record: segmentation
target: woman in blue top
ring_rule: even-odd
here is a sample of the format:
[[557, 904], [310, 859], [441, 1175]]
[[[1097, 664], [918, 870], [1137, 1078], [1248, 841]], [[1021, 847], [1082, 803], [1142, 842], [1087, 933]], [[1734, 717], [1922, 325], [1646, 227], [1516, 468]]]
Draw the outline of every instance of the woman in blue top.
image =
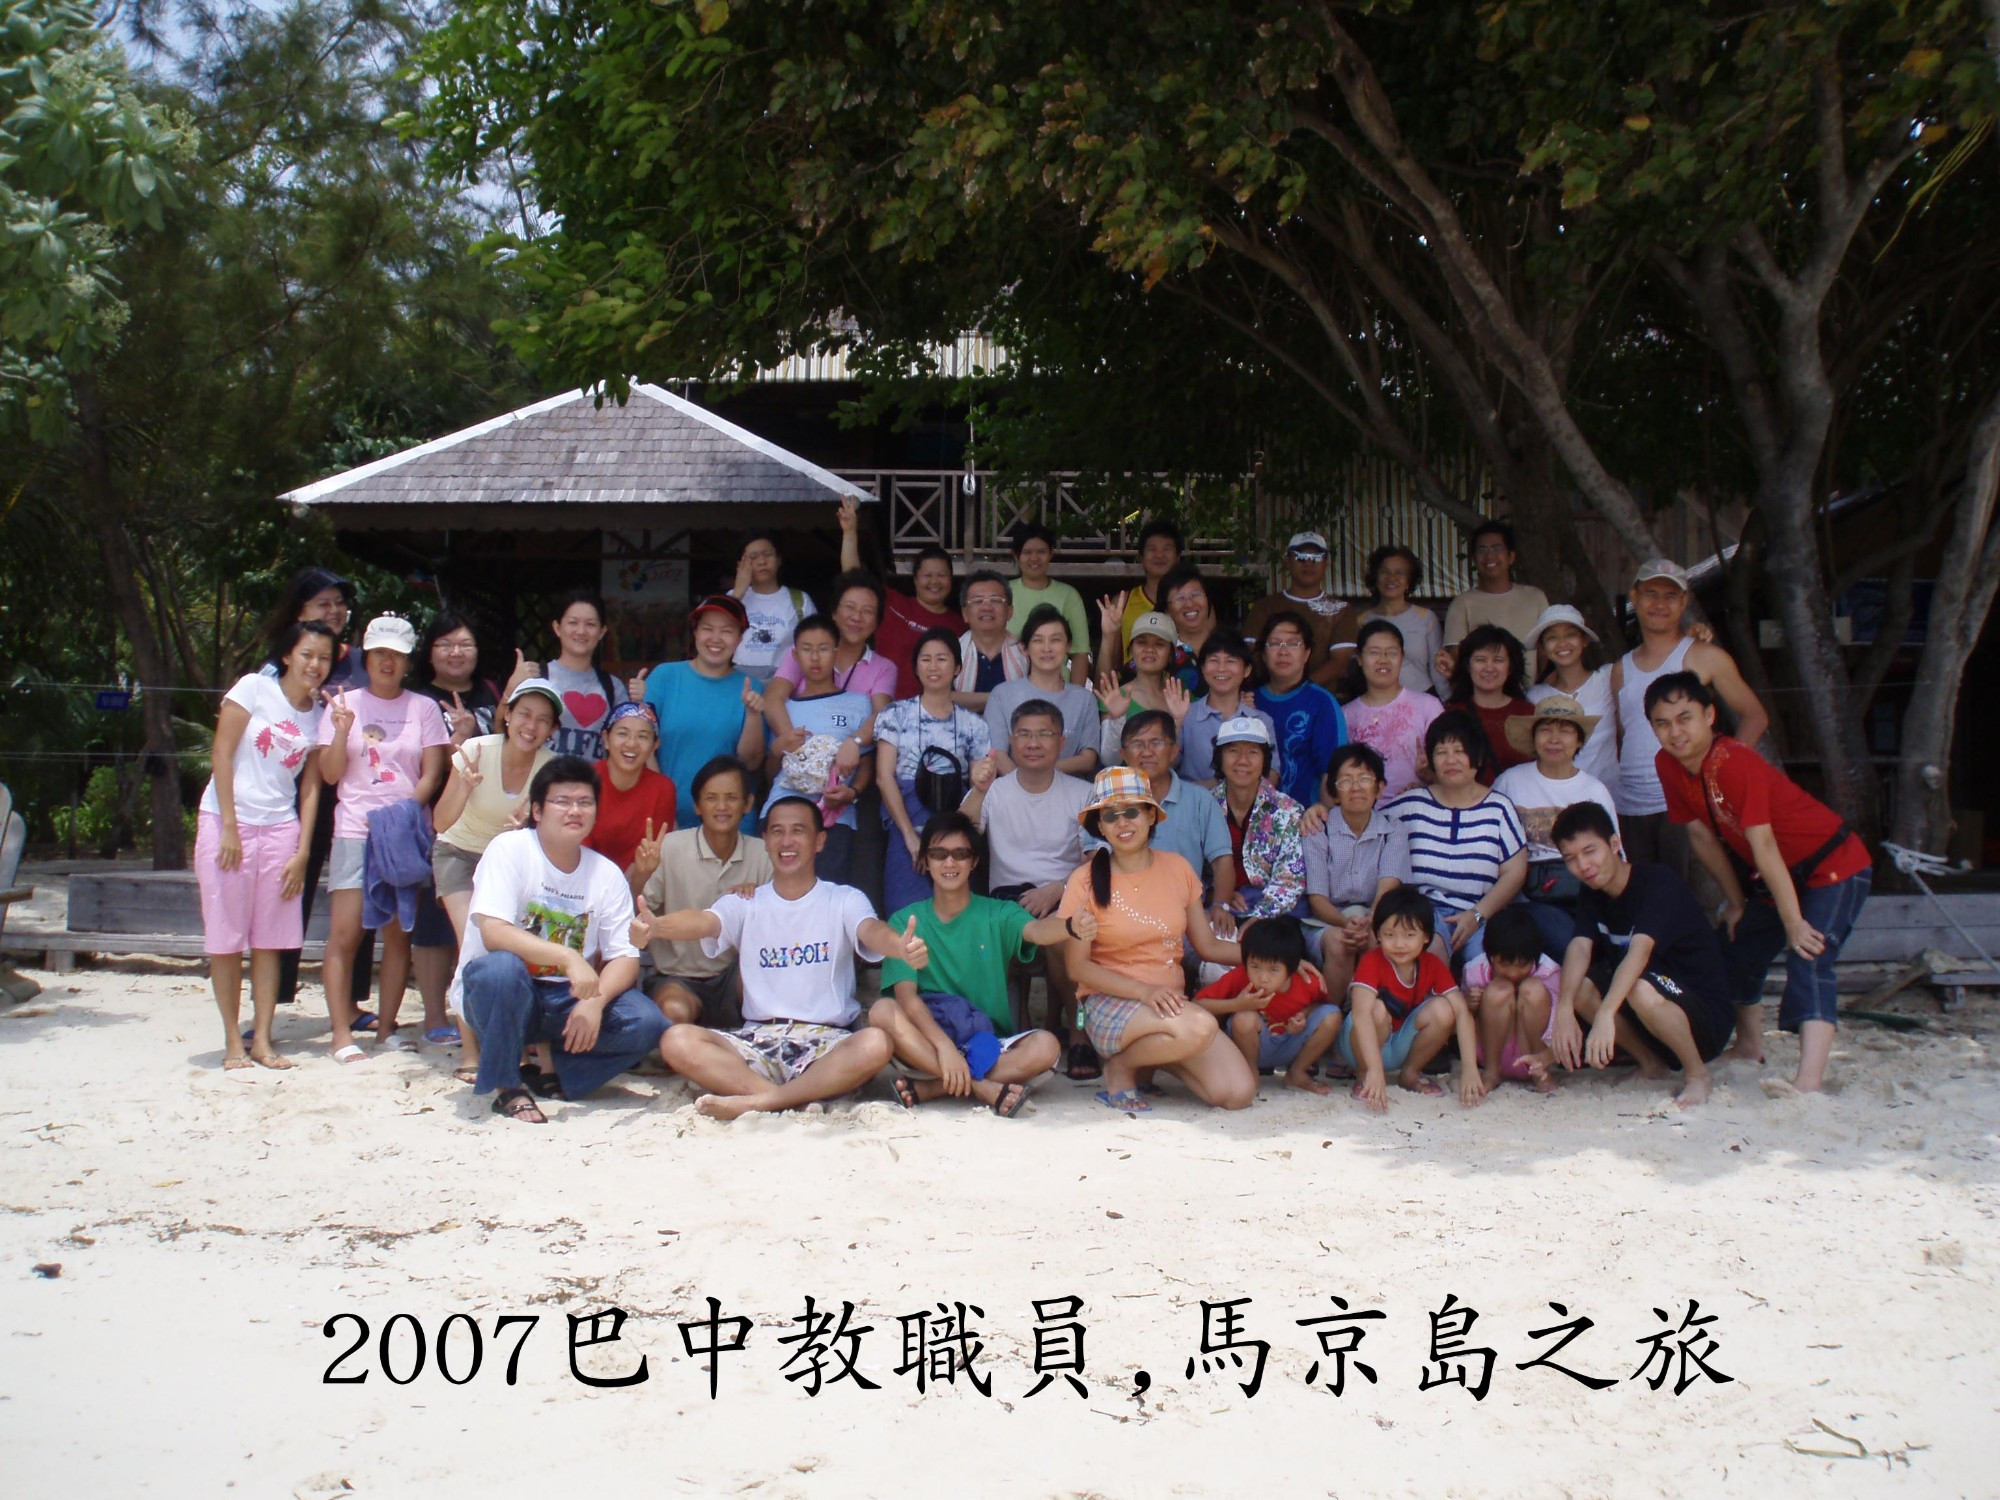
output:
[[1304, 616], [1293, 610], [1276, 610], [1267, 618], [1259, 644], [1266, 680], [1255, 692], [1256, 706], [1269, 716], [1278, 733], [1279, 789], [1303, 807], [1315, 803], [1333, 755], [1346, 741], [1346, 722], [1338, 702], [1329, 691], [1305, 678], [1312, 647], [1312, 628]]
[[912, 666], [921, 688], [918, 696], [893, 702], [876, 720], [877, 768], [886, 827], [893, 829], [884, 855], [883, 906], [890, 913], [932, 896], [931, 882], [914, 867], [922, 828], [932, 814], [956, 807], [970, 787], [972, 763], [989, 754], [990, 736], [984, 717], [952, 702], [952, 685], [960, 664], [959, 640], [947, 628], [925, 631], [912, 652]]

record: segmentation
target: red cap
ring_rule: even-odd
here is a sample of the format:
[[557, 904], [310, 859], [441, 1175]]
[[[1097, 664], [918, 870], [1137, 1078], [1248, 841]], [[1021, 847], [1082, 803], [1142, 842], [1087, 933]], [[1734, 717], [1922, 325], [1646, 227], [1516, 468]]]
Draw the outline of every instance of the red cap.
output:
[[702, 614], [711, 611], [724, 613], [740, 630], [747, 629], [747, 614], [742, 603], [727, 594], [711, 594], [698, 601], [688, 613], [687, 622], [691, 628]]

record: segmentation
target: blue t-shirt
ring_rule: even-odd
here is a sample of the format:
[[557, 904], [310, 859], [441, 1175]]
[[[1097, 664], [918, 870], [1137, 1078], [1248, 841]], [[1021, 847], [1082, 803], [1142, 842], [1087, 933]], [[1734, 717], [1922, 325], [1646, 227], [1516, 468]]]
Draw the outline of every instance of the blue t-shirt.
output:
[[[869, 696], [856, 692], [837, 692], [814, 698], [790, 697], [785, 706], [793, 726], [812, 736], [825, 735], [844, 740], [857, 733], [872, 711]], [[783, 768], [783, 757], [766, 764], [773, 780], [764, 809], [780, 796], [802, 794], [817, 799], [825, 792], [825, 785], [797, 786], [787, 780]], [[836, 826], [857, 827], [855, 806], [851, 803], [841, 810]], [[851, 775], [844, 779], [851, 785]]]
[[659, 723], [658, 769], [675, 782], [678, 826], [691, 827], [699, 820], [691, 793], [696, 772], [715, 756], [735, 754], [746, 714], [742, 696], [748, 679], [734, 670], [717, 679], [701, 675], [690, 662], [673, 662], [656, 666], [648, 676], [643, 700], [654, 707]]
[[1319, 799], [1325, 775], [1334, 753], [1347, 742], [1346, 720], [1334, 695], [1318, 685], [1307, 680], [1288, 693], [1278, 694], [1265, 687], [1255, 690], [1256, 705], [1269, 715], [1277, 730], [1280, 765], [1279, 789], [1308, 808]]

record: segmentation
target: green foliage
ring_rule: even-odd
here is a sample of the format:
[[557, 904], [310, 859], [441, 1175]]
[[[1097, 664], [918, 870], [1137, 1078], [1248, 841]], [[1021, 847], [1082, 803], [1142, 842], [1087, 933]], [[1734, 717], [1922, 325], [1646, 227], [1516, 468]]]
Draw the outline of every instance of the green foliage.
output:
[[182, 117], [144, 104], [135, 93], [121, 50], [97, 32], [88, 6], [67, 0], [0, 0], [0, 433], [27, 431], [43, 443], [58, 441], [66, 427], [71, 379], [114, 346], [129, 316], [113, 268], [121, 232], [147, 226], [157, 230], [178, 199], [173, 180], [194, 149], [195, 133]]

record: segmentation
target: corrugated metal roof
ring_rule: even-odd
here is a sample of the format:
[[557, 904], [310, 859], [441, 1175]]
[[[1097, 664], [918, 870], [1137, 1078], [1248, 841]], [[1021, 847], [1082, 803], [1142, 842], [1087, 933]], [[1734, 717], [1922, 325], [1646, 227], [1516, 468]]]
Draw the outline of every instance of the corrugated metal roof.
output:
[[[954, 379], [996, 374], [1008, 361], [1008, 352], [988, 335], [975, 332], [961, 333], [950, 345], [934, 344], [924, 346], [927, 361], [936, 365], [938, 374]], [[847, 382], [861, 378], [850, 371], [846, 348], [789, 357], [773, 368], [759, 369], [752, 378], [757, 383]]]
[[301, 505], [428, 507], [501, 504], [510, 506], [834, 503], [843, 498], [871, 499], [867, 492], [825, 469], [658, 387], [635, 382], [627, 404], [596, 403], [593, 391], [574, 390], [286, 493], [282, 499]]

